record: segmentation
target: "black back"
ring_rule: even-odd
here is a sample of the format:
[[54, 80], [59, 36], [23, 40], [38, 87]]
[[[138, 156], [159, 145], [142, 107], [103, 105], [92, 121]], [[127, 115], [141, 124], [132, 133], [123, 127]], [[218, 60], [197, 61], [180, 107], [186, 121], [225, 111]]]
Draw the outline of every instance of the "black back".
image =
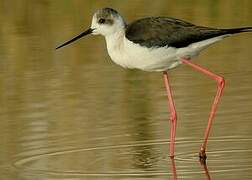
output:
[[251, 31], [252, 29], [251, 27], [238, 28], [232, 29], [220, 29], [198, 26], [197, 26], [188, 22], [173, 18], [163, 17], [150, 17], [148, 18], [140, 19], [130, 24], [126, 28], [126, 36], [129, 40], [142, 46], [150, 47], [162, 47], [166, 46], [180, 48], [185, 47], [193, 43], [201, 41], [215, 37], [227, 34], [232, 34], [242, 32]]

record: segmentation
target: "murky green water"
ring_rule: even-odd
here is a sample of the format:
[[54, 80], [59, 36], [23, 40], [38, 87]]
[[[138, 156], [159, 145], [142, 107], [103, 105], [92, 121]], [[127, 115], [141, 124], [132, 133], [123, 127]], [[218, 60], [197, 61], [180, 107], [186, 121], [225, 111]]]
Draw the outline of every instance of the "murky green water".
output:
[[166, 96], [162, 80], [162, 73], [149, 73], [133, 70], [125, 70], [112, 63], [106, 52], [104, 39], [100, 37], [89, 37], [56, 52], [55, 47], [88, 27], [93, 13], [99, 8], [107, 6], [112, 7], [121, 12], [127, 21], [146, 16], [171, 16], [187, 20], [196, 24], [218, 27], [252, 26], [252, 1], [248, 0], [240, 1], [236, 0], [210, 1], [206, 0], [186, 1], [141, 1], [115, 1], [84, 1], [78, 0], [70, 1], [36, 0], [17, 1], [0, 0], [0, 165], [0, 179], [8, 180], [61, 179], [176, 179], [197, 179], [232, 180], [252, 178], [252, 54], [252, 34], [242, 34], [225, 40], [213, 46], [201, 54], [195, 61], [226, 78], [226, 88], [215, 119], [208, 148], [208, 160], [207, 167], [201, 166], [197, 157], [210, 108], [216, 88], [213, 81], [186, 66], [182, 66], [169, 72], [178, 112], [178, 123], [176, 147], [176, 157], [173, 163], [169, 158], [169, 127]]

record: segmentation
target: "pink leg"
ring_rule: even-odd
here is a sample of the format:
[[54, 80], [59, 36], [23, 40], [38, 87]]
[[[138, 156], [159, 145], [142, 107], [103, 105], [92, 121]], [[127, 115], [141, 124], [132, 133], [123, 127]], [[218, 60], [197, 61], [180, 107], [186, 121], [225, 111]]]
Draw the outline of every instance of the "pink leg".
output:
[[198, 65], [194, 64], [190, 61], [186, 59], [182, 59], [182, 62], [203, 73], [207, 75], [216, 81], [217, 81], [217, 90], [216, 94], [211, 110], [208, 120], [208, 124], [206, 130], [205, 129], [204, 141], [202, 145], [201, 146], [199, 155], [201, 160], [206, 160], [206, 155], [205, 150], [206, 152], [206, 147], [209, 135], [213, 120], [214, 117], [217, 109], [217, 106], [220, 100], [221, 95], [222, 95], [225, 84], [225, 82], [224, 78]]
[[170, 128], [170, 157], [173, 158], [174, 156], [174, 150], [175, 138], [176, 130], [177, 116], [175, 106], [173, 99], [173, 97], [169, 83], [168, 76], [167, 72], [163, 72], [163, 74], [164, 82], [168, 97], [169, 108], [170, 112]]

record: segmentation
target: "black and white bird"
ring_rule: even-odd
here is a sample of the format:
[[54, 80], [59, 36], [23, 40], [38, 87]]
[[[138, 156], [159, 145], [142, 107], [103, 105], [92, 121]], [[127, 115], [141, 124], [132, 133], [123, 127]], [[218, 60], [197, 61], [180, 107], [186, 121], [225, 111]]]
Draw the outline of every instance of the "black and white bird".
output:
[[170, 132], [170, 157], [174, 157], [174, 150], [177, 115], [168, 78], [167, 70], [174, 68], [181, 64], [185, 64], [207, 75], [211, 78], [217, 81], [217, 91], [208, 120], [208, 125], [205, 131], [204, 141], [200, 149], [199, 155], [202, 161], [206, 159], [206, 147], [209, 134], [212, 123], [225, 83], [224, 78], [196, 64], [192, 63], [191, 59], [199, 54], [203, 50], [209, 46], [221, 40], [234, 34], [252, 31], [252, 27], [246, 27], [226, 29], [213, 28], [195, 25], [185, 21], [168, 17], [149, 17], [137, 20], [129, 24], [128, 25], [121, 15], [115, 10], [111, 8], [104, 8], [97, 11], [93, 16], [91, 26], [90, 28], [79, 35], [59, 46], [55, 49], [58, 49], [80, 38], [89, 34], [96, 35], [103, 35], [105, 38], [108, 52], [113, 62], [125, 68], [136, 69], [153, 72], [163, 72], [164, 83], [167, 91], [170, 114], [171, 129]]

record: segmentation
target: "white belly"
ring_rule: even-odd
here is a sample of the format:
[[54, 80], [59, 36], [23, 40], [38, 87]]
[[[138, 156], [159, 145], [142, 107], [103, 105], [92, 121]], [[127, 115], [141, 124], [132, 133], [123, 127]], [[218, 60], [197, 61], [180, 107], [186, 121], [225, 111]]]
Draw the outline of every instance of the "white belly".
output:
[[117, 64], [125, 68], [133, 68], [140, 69], [146, 71], [164, 71], [175, 67], [181, 64], [181, 58], [185, 57], [187, 58], [191, 58], [199, 54], [199, 52], [208, 46], [224, 38], [226, 36], [222, 36], [192, 44], [190, 46], [183, 48], [163, 47], [159, 48], [153, 47], [155, 48], [148, 48], [132, 42], [127, 39], [123, 36], [119, 36], [119, 38], [106, 38], [108, 52], [112, 60]]

